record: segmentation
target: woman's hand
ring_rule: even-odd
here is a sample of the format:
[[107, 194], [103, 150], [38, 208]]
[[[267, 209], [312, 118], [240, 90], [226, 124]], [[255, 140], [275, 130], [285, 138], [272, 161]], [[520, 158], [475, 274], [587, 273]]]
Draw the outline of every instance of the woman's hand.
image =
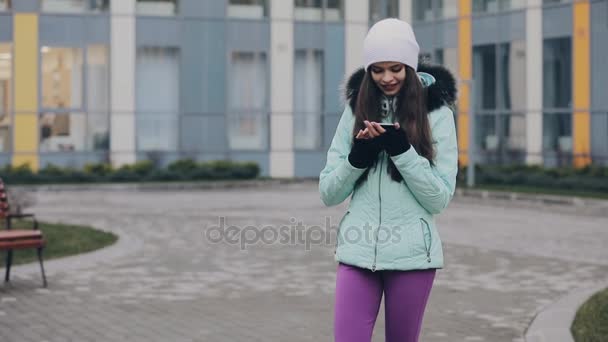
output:
[[367, 127], [363, 130], [361, 130], [361, 128], [356, 137], [358, 139], [371, 139], [379, 136], [386, 132], [386, 131], [380, 124], [376, 122], [372, 122], [365, 120], [364, 123]]

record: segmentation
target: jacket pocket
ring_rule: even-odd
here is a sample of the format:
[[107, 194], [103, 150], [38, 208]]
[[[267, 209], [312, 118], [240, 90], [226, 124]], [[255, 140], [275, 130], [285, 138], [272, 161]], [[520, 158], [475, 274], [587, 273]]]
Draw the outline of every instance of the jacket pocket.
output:
[[428, 223], [424, 218], [420, 218], [420, 223], [422, 239], [423, 241], [426, 253], [427, 261], [429, 263], [431, 262], [430, 251], [431, 253], [432, 241], [432, 233], [430, 227]]
[[334, 255], [335, 255], [339, 246], [341, 238], [340, 237], [340, 232], [342, 224], [347, 216], [350, 214], [350, 210], [347, 210], [346, 212], [340, 221], [338, 225], [337, 231], [336, 234], [336, 239], [334, 251]]

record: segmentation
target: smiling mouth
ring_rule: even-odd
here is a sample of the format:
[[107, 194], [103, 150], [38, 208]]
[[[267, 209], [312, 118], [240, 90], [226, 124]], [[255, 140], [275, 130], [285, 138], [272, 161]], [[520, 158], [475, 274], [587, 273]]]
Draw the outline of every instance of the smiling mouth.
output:
[[397, 86], [397, 84], [393, 85], [388, 85], [382, 86], [383, 89], [389, 91], [395, 90]]

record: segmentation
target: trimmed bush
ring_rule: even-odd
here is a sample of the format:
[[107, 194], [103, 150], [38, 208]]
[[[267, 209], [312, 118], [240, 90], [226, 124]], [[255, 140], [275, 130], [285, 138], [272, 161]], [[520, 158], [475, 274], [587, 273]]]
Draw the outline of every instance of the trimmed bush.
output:
[[111, 165], [100, 163], [88, 164], [81, 170], [60, 167], [55, 165], [49, 164], [35, 174], [27, 165], [17, 167], [7, 166], [0, 170], [0, 175], [8, 184], [36, 184], [59, 183], [85, 183], [108, 182], [132, 182], [155, 181], [172, 181], [238, 179], [252, 179], [259, 176], [260, 168], [255, 162], [235, 162], [222, 160], [203, 162], [197, 162], [191, 159], [186, 159], [173, 162], [166, 168], [155, 168], [153, 161], [140, 161], [134, 164], [123, 166], [114, 170]]
[[[476, 183], [479, 185], [502, 186], [521, 186], [545, 188], [586, 192], [608, 192], [608, 167], [601, 167], [596, 165], [592, 165], [579, 169], [569, 167], [565, 168], [544, 168], [537, 166], [515, 165], [507, 166], [485, 165], [476, 165]], [[466, 166], [459, 171], [458, 182], [462, 184], [466, 183]]]

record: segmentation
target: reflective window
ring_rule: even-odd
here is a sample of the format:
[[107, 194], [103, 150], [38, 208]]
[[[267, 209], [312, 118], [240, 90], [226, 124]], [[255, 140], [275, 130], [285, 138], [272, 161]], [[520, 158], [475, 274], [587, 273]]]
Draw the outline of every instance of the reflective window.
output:
[[474, 101], [476, 114], [476, 144], [484, 157], [483, 162], [494, 163], [506, 163], [523, 161], [525, 156], [525, 117], [522, 112], [526, 105], [525, 64], [525, 42], [515, 41], [516, 42], [476, 46], [473, 50], [473, 73], [475, 97]]
[[109, 10], [109, 0], [41, 0], [41, 10], [44, 12], [71, 13], [98, 12], [105, 12]]
[[12, 106], [12, 55], [11, 44], [0, 43], [0, 152], [8, 152], [11, 148], [11, 130], [12, 122], [11, 118]]
[[46, 109], [74, 109], [82, 112], [83, 84], [83, 49], [79, 48], [68, 48], [43, 46], [41, 49], [42, 61], [41, 65], [42, 83], [42, 107]]
[[268, 140], [268, 104], [269, 100], [268, 91], [268, 67], [266, 54], [262, 52], [232, 52], [230, 59], [228, 82], [228, 108], [227, 119], [229, 147], [234, 150], [261, 150], [267, 148]]
[[543, 146], [545, 165], [550, 166], [571, 165], [573, 140], [572, 137], [572, 60], [571, 38], [546, 39], [543, 44]]
[[136, 7], [136, 12], [138, 15], [161, 16], [171, 16], [177, 14], [178, 8], [178, 0], [137, 0]]
[[[304, 21], [339, 21], [343, 20], [343, 0], [295, 0], [294, 15], [295, 20]], [[324, 2], [327, 5], [324, 7]]]
[[501, 11], [505, 11], [511, 9], [511, 0], [473, 0], [473, 13], [495, 13]]
[[314, 149], [319, 147], [321, 143], [321, 117], [323, 110], [323, 52], [318, 50], [308, 49], [304, 50], [296, 50], [294, 64], [294, 146], [298, 149]]
[[179, 108], [179, 52], [178, 48], [142, 47], [137, 49], [136, 64], [136, 87], [137, 147], [138, 151], [176, 151], [177, 143]]
[[433, 5], [433, 1], [425, 0], [412, 0], [412, 13], [413, 21], [431, 21], [436, 19], [435, 11]]
[[109, 146], [109, 65], [108, 47], [104, 45], [93, 45], [86, 48], [71, 48], [43, 46], [41, 50], [41, 90], [42, 100], [39, 120], [40, 130], [40, 148], [41, 152], [107, 150]]
[[0, 0], [0, 11], [5, 11], [11, 8], [11, 0]]
[[228, 10], [228, 17], [238, 18], [255, 19], [260, 19], [268, 16], [268, 0], [230, 0], [227, 10]]
[[87, 99], [86, 103], [88, 108], [87, 115], [87, 131], [86, 150], [109, 150], [109, 114], [110, 110], [109, 93], [109, 55], [107, 46], [100, 45], [88, 46], [87, 53]]
[[385, 18], [399, 18], [399, 0], [369, 0], [369, 20], [371, 24], [376, 22]]

